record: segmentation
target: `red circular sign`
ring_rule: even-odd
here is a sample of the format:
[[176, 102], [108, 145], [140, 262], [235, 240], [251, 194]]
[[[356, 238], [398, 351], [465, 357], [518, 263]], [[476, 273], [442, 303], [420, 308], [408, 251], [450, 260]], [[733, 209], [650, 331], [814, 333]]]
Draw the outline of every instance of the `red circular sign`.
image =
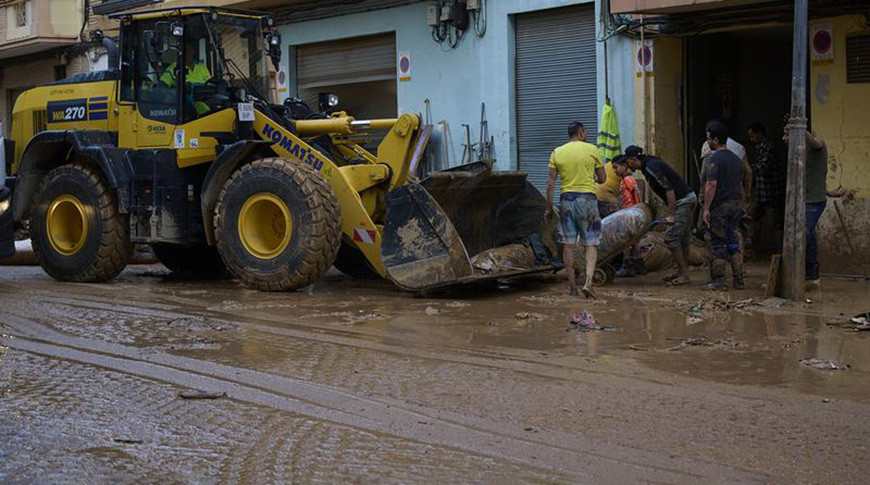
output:
[[638, 50], [637, 55], [637, 60], [638, 64], [645, 67], [650, 65], [652, 57], [652, 52], [649, 46], [644, 45]]
[[401, 72], [405, 73], [409, 71], [410, 67], [410, 59], [406, 56], [404, 56], [400, 58], [400, 68]]
[[832, 38], [830, 32], [823, 30], [818, 30], [814, 35], [812, 41], [813, 47], [816, 53], [822, 54], [827, 53], [831, 49], [832, 45]]

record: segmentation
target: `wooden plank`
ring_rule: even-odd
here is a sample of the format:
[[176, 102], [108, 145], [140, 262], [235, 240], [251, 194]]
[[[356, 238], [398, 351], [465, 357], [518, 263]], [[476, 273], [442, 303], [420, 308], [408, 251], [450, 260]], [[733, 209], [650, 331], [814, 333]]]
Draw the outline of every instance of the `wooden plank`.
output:
[[781, 254], [777, 254], [772, 256], [766, 283], [764, 297], [766, 299], [775, 296], [778, 292], [780, 284], [780, 270], [782, 258]]

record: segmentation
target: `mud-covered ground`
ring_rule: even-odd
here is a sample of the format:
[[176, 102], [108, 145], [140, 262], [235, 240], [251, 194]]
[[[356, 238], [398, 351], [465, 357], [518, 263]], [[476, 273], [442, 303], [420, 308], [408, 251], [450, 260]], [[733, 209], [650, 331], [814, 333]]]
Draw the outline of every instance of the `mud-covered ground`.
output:
[[[870, 332], [856, 331], [846, 318], [870, 309], [870, 282], [825, 279], [824, 290], [800, 305], [759, 298], [765, 267], [750, 267], [749, 289], [728, 294], [705, 294], [695, 287], [663, 288], [657, 274], [617, 282], [601, 290], [595, 303], [567, 297], [563, 283], [544, 278], [501, 286], [463, 288], [444, 294], [423, 296], [401, 293], [383, 281], [359, 281], [335, 274], [306, 291], [278, 295], [248, 291], [232, 280], [178, 280], [157, 266], [132, 266], [111, 284], [57, 284], [36, 267], [0, 267], [0, 483], [170, 483], [371, 482], [744, 483], [865, 483], [870, 475]], [[578, 329], [571, 317], [598, 329]]]

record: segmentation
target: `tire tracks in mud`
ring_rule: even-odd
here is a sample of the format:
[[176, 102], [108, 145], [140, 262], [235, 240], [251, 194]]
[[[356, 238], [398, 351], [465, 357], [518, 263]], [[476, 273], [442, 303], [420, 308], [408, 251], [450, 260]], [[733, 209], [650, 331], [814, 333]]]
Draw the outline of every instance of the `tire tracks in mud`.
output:
[[[533, 376], [592, 385], [600, 384], [599, 376], [605, 376], [610, 383], [617, 383], [625, 388], [636, 389], [641, 385], [652, 394], [697, 401], [709, 398], [709, 384], [702, 391], [682, 386], [674, 386], [671, 381], [650, 376], [631, 375], [611, 370], [566, 365], [533, 358], [522, 352], [512, 352], [510, 348], [497, 351], [454, 345], [440, 345], [432, 342], [404, 341], [393, 344], [372, 335], [310, 322], [300, 324], [263, 316], [252, 317], [200, 307], [178, 312], [179, 305], [172, 296], [171, 303], [148, 301], [137, 302], [119, 299], [108, 301], [106, 296], [53, 291], [49, 293], [38, 290], [28, 295], [28, 300], [38, 299], [43, 302], [109, 312], [118, 312], [138, 316], [176, 320], [187, 318], [207, 318], [219, 324], [225, 324], [260, 333], [323, 344], [441, 362], [520, 373]], [[751, 397], [725, 386], [716, 386], [715, 393], [741, 401], [768, 402], [781, 406], [780, 398], [767, 399], [763, 391]], [[791, 416], [793, 411], [773, 408], [766, 412]], [[855, 414], [856, 418], [863, 418], [864, 414]]]
[[[525, 352], [514, 352], [510, 349], [486, 350], [476, 347], [449, 345], [418, 341], [404, 341], [393, 344], [376, 336], [360, 332], [337, 329], [331, 326], [308, 322], [301, 324], [264, 316], [251, 317], [225, 311], [198, 308], [181, 312], [177, 310], [179, 304], [158, 303], [153, 301], [137, 302], [120, 300], [106, 301], [106, 297], [65, 293], [58, 297], [58, 291], [49, 292], [36, 292], [28, 295], [28, 300], [38, 299], [42, 302], [110, 312], [117, 312], [144, 317], [163, 318], [170, 321], [193, 317], [210, 319], [216, 323], [235, 326], [267, 335], [271, 335], [404, 356], [523, 373], [535, 376], [586, 383], [592, 382], [585, 375], [606, 375], [621, 379], [629, 379], [633, 382], [642, 381], [656, 385], [670, 383], [658, 379], [630, 376], [616, 372], [576, 367], [530, 358]], [[675, 389], [671, 390], [681, 397], [687, 397]]]
[[677, 458], [646, 450], [621, 446], [593, 439], [542, 430], [535, 432], [533, 440], [523, 431], [506, 429], [504, 424], [405, 403], [395, 399], [363, 397], [334, 387], [266, 373], [139, 348], [66, 336], [28, 318], [7, 313], [0, 321], [13, 330], [0, 337], [1, 344], [18, 350], [92, 365], [132, 375], [212, 392], [226, 392], [230, 398], [378, 434], [399, 437], [422, 443], [456, 449], [474, 454], [568, 475], [583, 481], [624, 483], [630, 481], [678, 482], [697, 481], [707, 478], [722, 482], [765, 482], [769, 477], [753, 471], [682, 458]]

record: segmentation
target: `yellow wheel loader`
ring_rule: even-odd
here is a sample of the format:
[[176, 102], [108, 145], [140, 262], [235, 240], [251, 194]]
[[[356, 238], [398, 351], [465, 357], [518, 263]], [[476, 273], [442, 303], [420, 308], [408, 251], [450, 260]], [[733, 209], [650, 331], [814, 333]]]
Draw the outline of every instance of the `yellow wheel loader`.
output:
[[[45, 272], [60, 281], [101, 282], [119, 274], [129, 260], [134, 243], [153, 245], [157, 257], [173, 271], [227, 269], [250, 288], [273, 291], [297, 289], [319, 280], [332, 265], [355, 276], [374, 275], [391, 279], [401, 288], [414, 291], [556, 269], [551, 246], [541, 241], [546, 201], [520, 172], [495, 172], [483, 162], [434, 173], [419, 183], [411, 175], [423, 158], [431, 129], [422, 125], [418, 116], [407, 114], [388, 120], [357, 120], [343, 112], [324, 114], [293, 98], [282, 104], [269, 103], [269, 59], [278, 67], [281, 41], [268, 15], [257, 12], [207, 7], [186, 7], [116, 15], [120, 22], [120, 46], [96, 31], [91, 36], [108, 50], [109, 70], [80, 74], [22, 93], [13, 107], [12, 140], [6, 140], [14, 176], [12, 210], [18, 224], [28, 220], [34, 251]], [[372, 130], [388, 130], [374, 153], [364, 149]]]

